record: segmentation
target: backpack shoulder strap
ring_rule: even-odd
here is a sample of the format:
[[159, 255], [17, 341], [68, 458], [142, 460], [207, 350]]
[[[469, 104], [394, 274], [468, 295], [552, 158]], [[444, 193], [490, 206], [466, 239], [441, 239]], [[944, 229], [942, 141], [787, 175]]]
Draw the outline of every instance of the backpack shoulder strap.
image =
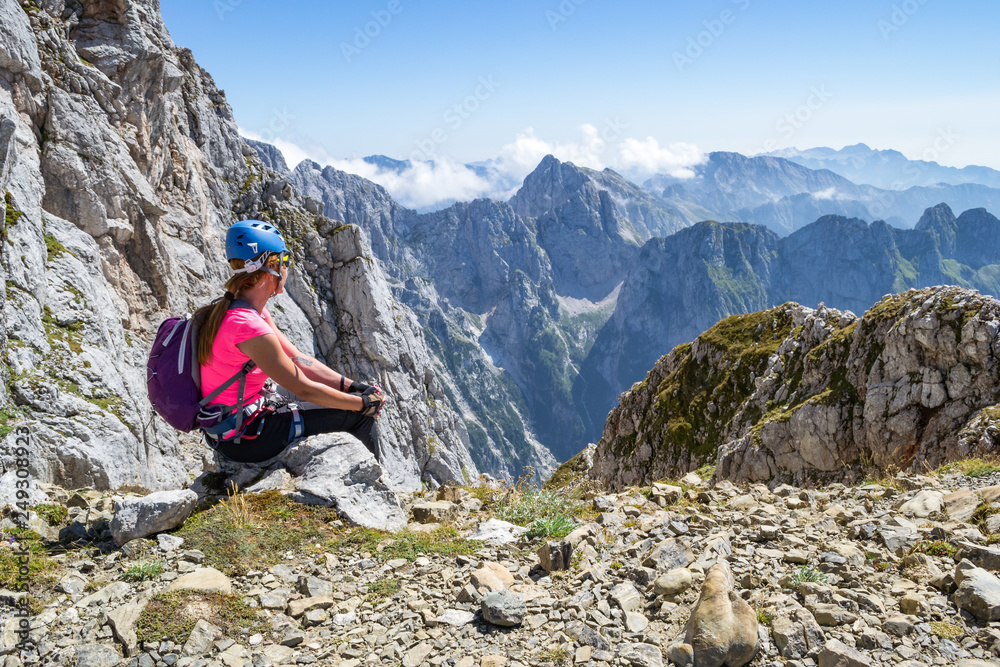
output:
[[235, 382], [240, 381], [240, 394], [237, 400], [237, 406], [240, 408], [243, 400], [243, 389], [245, 385], [245, 378], [256, 366], [255, 362], [249, 360], [232, 376], [225, 381], [214, 391], [199, 402], [202, 408], [220, 395], [224, 391]]

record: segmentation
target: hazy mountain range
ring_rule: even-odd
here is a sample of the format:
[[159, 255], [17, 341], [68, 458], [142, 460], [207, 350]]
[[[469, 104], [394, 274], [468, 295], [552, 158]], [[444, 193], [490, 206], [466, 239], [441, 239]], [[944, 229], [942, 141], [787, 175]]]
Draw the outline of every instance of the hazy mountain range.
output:
[[[467, 422], [475, 461], [482, 469], [515, 472], [520, 464], [542, 465], [548, 450], [562, 461], [598, 437], [619, 392], [642, 378], [658, 357], [730, 314], [754, 311], [788, 300], [863, 311], [885, 293], [946, 282], [997, 292], [1000, 269], [1000, 221], [979, 206], [956, 217], [944, 198], [966, 206], [976, 191], [992, 197], [1000, 193], [987, 187], [949, 186], [890, 193], [900, 213], [919, 207], [933, 193], [945, 195], [899, 226], [867, 221], [867, 205], [887, 191], [856, 185], [829, 170], [812, 170], [781, 158], [716, 153], [683, 185], [661, 176], [639, 187], [611, 170], [596, 171], [546, 156], [509, 201], [476, 200], [431, 213], [418, 213], [398, 205], [383, 188], [356, 176], [306, 161], [285, 174], [297, 189], [324, 202], [325, 215], [364, 227], [394, 283], [395, 296], [417, 313], [452, 401]], [[772, 224], [704, 222], [718, 210], [742, 211]], [[784, 236], [776, 232], [778, 215], [798, 211], [815, 217]], [[814, 196], [832, 188], [856, 199]]]
[[910, 160], [896, 150], [875, 150], [861, 143], [838, 150], [823, 147], [801, 150], [792, 148], [775, 151], [768, 155], [784, 158], [811, 169], [827, 169], [856, 183], [870, 185], [885, 189], [904, 189], [914, 186], [931, 186], [940, 183], [952, 185], [972, 183], [1000, 189], [1000, 171], [980, 166], [969, 166], [961, 168], [942, 166], [931, 158], [944, 153], [954, 140], [943, 131], [936, 140], [943, 151], [932, 145], [926, 152], [927, 160]]

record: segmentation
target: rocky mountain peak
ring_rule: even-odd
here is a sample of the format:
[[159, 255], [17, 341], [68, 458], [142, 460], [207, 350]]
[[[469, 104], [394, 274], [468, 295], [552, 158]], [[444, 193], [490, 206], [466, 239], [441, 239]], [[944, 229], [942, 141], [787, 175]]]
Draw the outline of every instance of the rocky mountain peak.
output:
[[937, 230], [941, 231], [949, 229], [953, 230], [956, 222], [956, 218], [949, 204], [943, 203], [927, 208], [913, 229], [922, 230]]

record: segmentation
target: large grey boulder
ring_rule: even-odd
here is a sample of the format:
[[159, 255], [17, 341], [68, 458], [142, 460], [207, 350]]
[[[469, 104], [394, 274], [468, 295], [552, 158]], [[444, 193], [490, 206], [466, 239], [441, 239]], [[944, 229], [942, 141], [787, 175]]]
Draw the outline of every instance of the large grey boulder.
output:
[[186, 490], [156, 492], [140, 498], [133, 498], [117, 501], [115, 505], [113, 518], [110, 525], [112, 535], [119, 546], [131, 540], [151, 535], [177, 527], [185, 521], [194, 509], [199, 498], [194, 491]]
[[978, 618], [987, 621], [993, 621], [1000, 620], [1000, 581], [997, 577], [986, 570], [976, 566], [968, 560], [962, 560], [955, 569], [955, 582], [957, 588], [953, 596], [954, 603], [960, 609], [967, 611]]
[[[19, 482], [23, 482], [22, 478], [17, 477], [17, 470], [11, 470], [0, 476], [0, 508], [8, 506], [16, 507], [18, 502], [25, 502], [30, 506], [49, 502], [48, 496], [38, 488], [36, 484], [29, 479], [28, 489], [19, 488]], [[27, 493], [27, 498], [18, 498], [19, 493]]]
[[280, 458], [293, 474], [296, 491], [289, 496], [302, 502], [335, 507], [339, 515], [350, 524], [394, 532], [404, 529], [408, 518], [395, 493], [389, 486], [382, 468], [367, 449], [354, 437], [343, 434], [329, 434], [314, 437], [295, 446]]
[[527, 612], [526, 602], [518, 595], [505, 589], [491, 592], [484, 596], [481, 602], [481, 610], [484, 620], [494, 625], [506, 627], [512, 627], [520, 625]]
[[902, 513], [912, 515], [919, 518], [926, 518], [931, 514], [942, 510], [943, 504], [944, 493], [931, 489], [923, 489], [908, 500], [899, 504], [896, 509]]

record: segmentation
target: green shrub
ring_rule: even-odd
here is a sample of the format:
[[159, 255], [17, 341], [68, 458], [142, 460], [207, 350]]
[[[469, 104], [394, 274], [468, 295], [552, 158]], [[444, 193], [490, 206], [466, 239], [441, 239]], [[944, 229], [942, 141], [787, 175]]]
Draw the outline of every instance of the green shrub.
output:
[[950, 558], [954, 558], [959, 550], [956, 547], [944, 541], [936, 541], [922, 540], [912, 547], [909, 553], [921, 553], [933, 556], [938, 556]]
[[66, 507], [58, 504], [39, 504], [32, 508], [37, 514], [51, 526], [57, 526], [65, 523], [68, 517], [68, 511]]
[[124, 581], [137, 582], [153, 579], [163, 573], [163, 564], [159, 561], [140, 561], [129, 566], [121, 576]]
[[828, 583], [829, 579], [827, 575], [807, 566], [801, 566], [792, 578], [792, 583], [794, 587], [798, 587], [798, 585], [804, 582], [810, 582], [824, 584]]
[[555, 516], [540, 518], [535, 520], [526, 534], [527, 539], [531, 539], [539, 537], [553, 537], [560, 538], [565, 536], [574, 530], [575, 526], [574, 522], [567, 516], [560, 514]]

